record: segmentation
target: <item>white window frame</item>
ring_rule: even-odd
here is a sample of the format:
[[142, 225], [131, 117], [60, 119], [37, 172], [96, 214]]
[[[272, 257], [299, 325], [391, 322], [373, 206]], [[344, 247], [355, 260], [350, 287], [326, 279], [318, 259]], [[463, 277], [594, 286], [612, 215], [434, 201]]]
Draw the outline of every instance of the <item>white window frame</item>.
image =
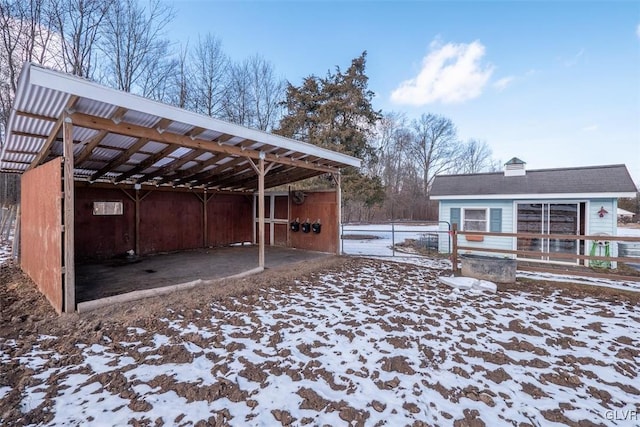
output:
[[[461, 221], [461, 231], [469, 231], [488, 232], [490, 223], [489, 212], [489, 208], [485, 207], [462, 207], [460, 216], [461, 216], [460, 223]], [[484, 218], [485, 225], [484, 230], [467, 230], [465, 226], [467, 221], [466, 216], [466, 210], [484, 211], [485, 215], [485, 220]], [[482, 222], [479, 220], [471, 219], [468, 221]]]

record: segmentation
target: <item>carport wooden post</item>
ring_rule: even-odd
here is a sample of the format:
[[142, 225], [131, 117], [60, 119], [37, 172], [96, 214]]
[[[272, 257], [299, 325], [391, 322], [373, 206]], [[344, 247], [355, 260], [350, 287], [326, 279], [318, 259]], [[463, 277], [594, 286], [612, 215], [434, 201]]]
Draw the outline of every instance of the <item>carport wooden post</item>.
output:
[[264, 200], [264, 178], [265, 174], [264, 161], [264, 154], [262, 151], [260, 154], [258, 169], [258, 177], [259, 175], [258, 183], [259, 201], [258, 199], [259, 221], [259, 267], [264, 268], [265, 264], [265, 253], [264, 230], [264, 223], [265, 219], [264, 214], [265, 205]]
[[144, 195], [140, 196], [141, 184], [134, 184], [134, 197], [126, 190], [122, 189], [123, 193], [129, 197], [134, 203], [135, 217], [134, 229], [135, 237], [135, 254], [139, 256], [141, 243], [140, 238], [140, 226], [141, 220], [140, 207], [142, 200], [148, 196], [152, 191], [147, 191]]
[[208, 209], [207, 207], [208, 203], [215, 194], [208, 194], [206, 189], [204, 189], [202, 197], [197, 193], [194, 193], [203, 204], [203, 220], [202, 224], [203, 234], [202, 239], [203, 237], [203, 246], [204, 248], [208, 247]]
[[265, 263], [265, 251], [264, 232], [265, 218], [264, 214], [265, 206], [264, 200], [265, 180], [265, 176], [276, 163], [270, 163], [265, 169], [265, 161], [266, 153], [261, 151], [259, 157], [258, 165], [256, 166], [252, 159], [249, 157], [249, 163], [258, 176], [258, 226], [259, 260], [259, 267], [264, 269]]
[[337, 186], [336, 194], [337, 202], [337, 245], [336, 254], [341, 255], [341, 244], [342, 234], [341, 236], [342, 228], [342, 210], [341, 199], [342, 201], [341, 192], [341, 175], [339, 171], [338, 173], [334, 174], [334, 178]]
[[203, 195], [203, 245], [205, 249], [208, 245], [208, 210], [207, 208], [209, 197], [205, 188]]
[[63, 201], [64, 205], [63, 218], [64, 225], [63, 230], [64, 235], [63, 239], [64, 257], [64, 276], [63, 287], [64, 305], [63, 312], [75, 312], [75, 287], [74, 238], [74, 216], [75, 212], [74, 203], [74, 164], [73, 141], [73, 124], [67, 113], [64, 113], [63, 124]]

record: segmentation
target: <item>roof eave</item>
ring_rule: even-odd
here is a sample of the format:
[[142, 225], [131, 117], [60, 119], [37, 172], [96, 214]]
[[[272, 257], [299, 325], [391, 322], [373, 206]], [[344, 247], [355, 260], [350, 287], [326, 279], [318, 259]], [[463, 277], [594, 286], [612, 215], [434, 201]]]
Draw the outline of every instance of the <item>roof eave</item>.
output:
[[[51, 70], [30, 64], [25, 64], [21, 78], [22, 84], [30, 84], [44, 87], [96, 101], [119, 106], [132, 110], [143, 112], [178, 122], [221, 132], [246, 139], [283, 148], [340, 163], [345, 166], [361, 167], [361, 160], [357, 158], [310, 144], [230, 123], [131, 94], [109, 88], [87, 80], [82, 80], [75, 76]], [[10, 132], [12, 120], [10, 118], [8, 130]], [[11, 118], [16, 114], [12, 111]], [[25, 83], [22, 82], [23, 76]]]
[[547, 193], [535, 194], [531, 193], [521, 194], [483, 194], [461, 195], [432, 195], [429, 197], [433, 200], [498, 200], [521, 199], [585, 199], [608, 198], [631, 198], [636, 196], [636, 192], [602, 192], [600, 193]]

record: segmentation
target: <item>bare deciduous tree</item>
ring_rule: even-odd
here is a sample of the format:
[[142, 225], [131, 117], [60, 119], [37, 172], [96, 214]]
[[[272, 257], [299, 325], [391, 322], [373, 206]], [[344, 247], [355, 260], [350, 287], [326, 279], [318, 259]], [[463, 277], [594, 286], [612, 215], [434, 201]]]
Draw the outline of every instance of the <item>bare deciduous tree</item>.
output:
[[223, 104], [227, 82], [227, 75], [229, 68], [229, 61], [222, 49], [222, 45], [221, 40], [214, 35], [210, 33], [199, 39], [198, 43], [193, 51], [191, 59], [193, 70], [194, 108], [197, 112], [215, 117], [219, 117], [223, 115]]
[[251, 112], [252, 103], [250, 99], [251, 90], [250, 89], [250, 83], [249, 70], [247, 64], [247, 61], [242, 62], [229, 65], [228, 82], [223, 100], [223, 118], [231, 122], [241, 125], [246, 126], [250, 125], [252, 113]]
[[179, 54], [176, 60], [172, 64], [174, 67], [174, 72], [169, 74], [171, 75], [170, 84], [170, 91], [169, 102], [177, 107], [187, 109], [193, 109], [194, 105], [193, 98], [193, 89], [191, 68], [187, 58], [188, 54], [188, 44], [180, 46]]
[[166, 27], [173, 20], [174, 13], [172, 8], [158, 0], [151, 0], [147, 8], [141, 6], [137, 0], [119, 0], [110, 8], [106, 18], [105, 33], [101, 46], [106, 63], [105, 70], [105, 78], [108, 84], [121, 90], [137, 93], [143, 96], [152, 96], [157, 99], [159, 93], [163, 93], [160, 86], [166, 78], [170, 68], [167, 64], [169, 56], [169, 40], [165, 38], [164, 32]]
[[284, 95], [284, 81], [276, 77], [272, 64], [260, 56], [256, 55], [248, 59], [250, 86], [252, 93], [251, 100], [253, 104], [252, 110], [254, 114], [253, 123], [254, 127], [263, 130], [272, 130], [280, 117], [282, 112], [281, 102]]
[[282, 98], [284, 97], [284, 82], [276, 78], [273, 66], [261, 56], [254, 56], [239, 63], [233, 64], [229, 67], [229, 78], [223, 104], [224, 118], [235, 123], [263, 130], [271, 130], [280, 118]]
[[428, 195], [431, 184], [435, 176], [452, 170], [455, 166], [455, 162], [458, 158], [460, 146], [455, 126], [451, 120], [445, 117], [432, 114], [424, 114], [418, 119], [414, 120], [412, 124], [414, 135], [414, 140], [412, 146], [412, 151], [416, 163], [422, 174], [423, 186], [424, 195]]
[[51, 7], [54, 26], [60, 37], [60, 45], [65, 71], [78, 76], [91, 78], [93, 74], [97, 52], [96, 43], [99, 39], [105, 18], [115, 0], [51, 0]]
[[460, 152], [454, 170], [457, 173], [462, 173], [467, 174], [485, 172], [492, 172], [499, 169], [499, 164], [492, 157], [492, 152], [486, 142], [474, 139], [470, 139], [465, 143], [461, 145]]

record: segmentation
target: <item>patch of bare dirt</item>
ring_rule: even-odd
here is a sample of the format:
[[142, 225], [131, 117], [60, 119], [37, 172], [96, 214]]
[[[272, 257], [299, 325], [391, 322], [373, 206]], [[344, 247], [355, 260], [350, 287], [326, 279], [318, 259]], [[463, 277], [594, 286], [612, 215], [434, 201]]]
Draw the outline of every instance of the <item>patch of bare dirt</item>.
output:
[[[12, 388], [0, 401], [0, 418], [9, 425], [43, 424], [51, 420], [52, 397], [60, 391], [56, 383], [71, 373], [83, 373], [90, 376], [85, 385], [92, 383], [128, 401], [126, 407], [139, 414], [134, 425], [160, 425], [153, 415], [154, 407], [133, 391], [140, 382], [123, 375], [136, 364], [93, 375], [83, 363], [79, 342], [88, 347], [99, 343], [110, 351], [150, 365], [189, 364], [202, 353], [187, 350], [183, 343], [202, 348], [224, 349], [222, 355], [206, 354], [214, 365], [210, 372], [219, 379], [213, 384], [185, 383], [165, 374], [144, 383], [161, 392], [173, 391], [188, 402], [224, 399], [258, 409], [258, 399], [224, 377], [233, 367], [224, 356], [245, 349], [242, 339], [269, 343], [259, 355], [265, 358], [272, 353], [284, 358], [296, 351], [312, 359], [303, 366], [279, 364], [275, 362], [255, 363], [241, 357], [237, 375], [263, 388], [271, 375], [287, 375], [293, 381], [320, 381], [347, 396], [355, 390], [352, 379], [328, 370], [317, 359], [326, 352], [331, 335], [285, 347], [286, 331], [293, 327], [313, 329], [303, 316], [309, 307], [299, 306], [276, 316], [278, 322], [265, 329], [239, 330], [232, 335], [237, 341], [225, 342], [216, 334], [205, 337], [195, 332], [181, 332], [162, 321], [170, 308], [172, 320], [202, 328], [211, 327], [208, 308], [212, 302], [244, 316], [226, 316], [223, 309], [212, 314], [227, 324], [240, 327], [260, 323], [253, 310], [257, 307], [268, 310], [272, 296], [282, 291], [293, 293], [304, 290], [300, 282], [320, 284], [319, 272], [336, 275], [363, 266], [389, 272], [399, 288], [412, 283], [409, 276], [417, 267], [399, 264], [388, 267], [381, 261], [353, 258], [332, 257], [312, 263], [304, 263], [266, 271], [260, 275], [226, 281], [168, 295], [106, 307], [86, 314], [57, 315], [30, 280], [14, 265], [0, 266], [0, 348], [9, 358], [0, 365], [0, 387]], [[544, 315], [529, 323], [514, 318], [500, 327], [513, 332], [519, 338], [494, 342], [506, 351], [483, 350], [481, 336], [463, 339], [451, 345], [451, 352], [431, 349], [428, 342], [447, 342], [447, 334], [433, 334], [433, 328], [443, 327], [474, 332], [487, 325], [471, 320], [483, 313], [488, 323], [493, 314], [469, 311], [465, 316], [437, 317], [432, 310], [449, 310], [458, 303], [441, 298], [438, 307], [422, 307], [420, 323], [404, 313], [404, 308], [392, 299], [366, 319], [388, 333], [382, 340], [388, 347], [385, 357], [375, 357], [377, 369], [356, 368], [345, 371], [354, 377], [369, 378], [382, 391], [403, 389], [406, 376], [417, 374], [425, 365], [437, 369], [446, 361], [464, 365], [451, 367], [451, 373], [464, 380], [480, 375], [496, 384], [515, 380], [506, 370], [511, 364], [540, 369], [552, 366], [546, 360], [552, 349], [571, 350], [588, 344], [577, 339], [575, 330], [569, 327], [555, 328]], [[568, 307], [573, 299], [592, 297], [603, 303], [627, 304], [635, 310], [640, 303], [640, 295], [617, 290], [568, 284], [521, 281], [513, 285], [500, 285], [501, 292], [522, 293], [532, 300], [540, 300], [560, 291], [559, 307]], [[338, 414], [339, 418], [350, 425], [365, 425], [371, 416], [386, 411], [389, 403], [369, 395], [365, 409], [352, 407], [345, 401], [327, 399], [316, 389], [301, 386], [295, 394], [301, 399], [300, 409]], [[580, 370], [580, 365], [601, 365], [605, 363], [589, 357], [575, 357], [566, 351], [563, 369], [540, 375], [535, 381], [518, 383], [522, 391], [535, 399], [550, 398], [539, 385], [552, 384], [573, 389], [584, 388], [592, 372]], [[408, 393], [436, 392], [449, 401], [463, 406], [466, 398], [493, 408], [509, 396], [493, 393], [487, 386], [458, 388], [448, 384], [420, 379]], [[631, 333], [611, 341], [617, 360], [610, 365], [628, 378], [638, 377], [638, 342]], [[47, 361], [46, 367], [71, 367], [47, 380], [36, 379], [33, 370], [15, 360], [33, 349], [36, 343], [42, 351], [54, 351], [63, 356]], [[19, 410], [25, 388], [40, 384], [46, 393], [43, 404], [23, 415]], [[457, 426], [484, 426], [486, 421], [477, 410], [465, 409], [463, 418], [442, 412], [442, 416]], [[275, 425], [314, 425], [318, 420], [310, 417], [298, 418], [286, 410], [270, 410]], [[362, 333], [357, 322], [345, 320], [331, 331], [344, 342], [358, 340]], [[251, 419], [235, 420], [228, 410], [214, 412], [202, 425], [251, 424]], [[589, 385], [588, 392], [595, 404], [612, 406], [612, 394], [605, 390]], [[406, 401], [399, 410], [418, 420], [426, 408]], [[160, 331], [169, 338], [169, 344], [142, 352], [143, 347], [153, 347], [153, 331]], [[560, 408], [543, 412], [545, 420], [570, 423]], [[606, 330], [607, 320], [588, 322], [584, 327], [596, 335]], [[470, 357], [500, 366], [493, 370], [466, 363]], [[414, 359], [392, 353], [417, 346], [420, 354]], [[140, 342], [129, 345], [129, 328], [139, 328], [148, 332], [135, 335]], [[545, 340], [545, 345], [536, 346], [530, 343], [547, 335], [547, 331], [562, 334]], [[619, 388], [636, 395], [640, 393], [633, 385], [615, 383]], [[419, 330], [419, 340], [395, 334]], [[608, 320], [613, 314], [603, 309], [592, 314]], [[368, 292], [361, 300], [376, 301], [376, 293]], [[181, 423], [181, 419], [165, 420], [165, 425]], [[517, 360], [519, 352], [535, 356]], [[354, 358], [365, 364], [368, 360], [360, 355]], [[426, 277], [436, 278], [436, 273], [426, 272]], [[52, 337], [45, 340], [38, 339], [44, 334]], [[395, 288], [384, 291], [393, 296]], [[420, 420], [412, 425], [426, 425]]]

